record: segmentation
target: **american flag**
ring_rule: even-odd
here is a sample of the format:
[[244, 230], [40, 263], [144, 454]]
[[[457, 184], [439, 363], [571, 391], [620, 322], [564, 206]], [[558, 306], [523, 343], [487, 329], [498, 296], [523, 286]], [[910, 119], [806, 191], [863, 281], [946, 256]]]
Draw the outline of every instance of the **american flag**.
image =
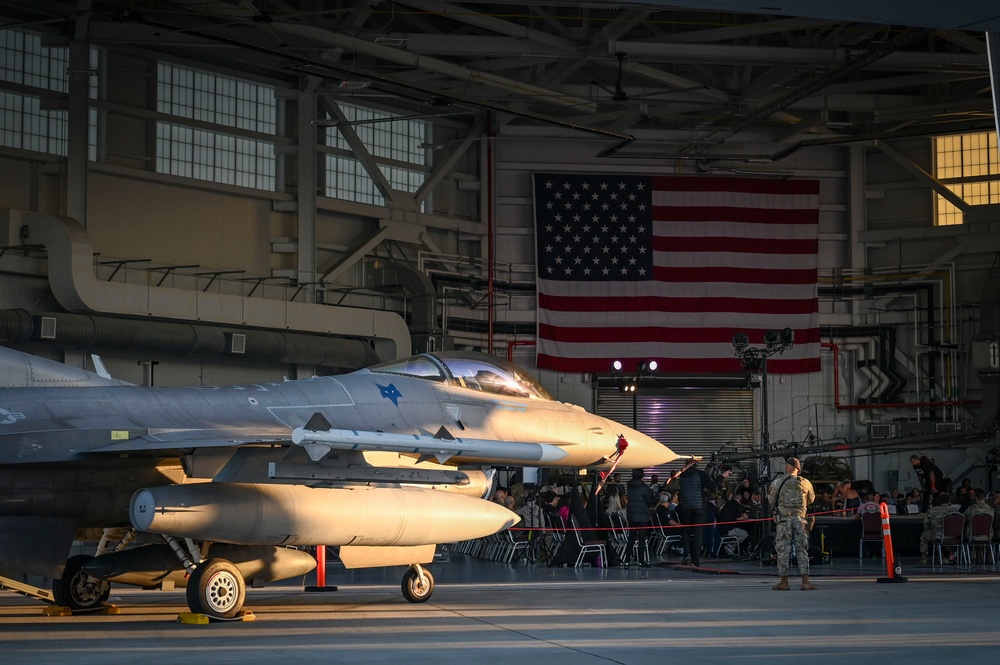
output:
[[819, 185], [817, 181], [732, 178], [535, 173], [534, 182], [538, 314], [537, 365], [542, 368], [572, 372], [609, 372], [612, 359], [622, 360], [625, 372], [634, 372], [640, 361], [658, 360], [660, 372], [713, 373], [741, 371], [740, 360], [732, 355], [732, 336], [745, 331], [752, 346], [762, 346], [766, 330], [794, 329], [794, 347], [768, 360], [768, 372], [791, 373], [820, 371], [820, 344], [817, 294]]

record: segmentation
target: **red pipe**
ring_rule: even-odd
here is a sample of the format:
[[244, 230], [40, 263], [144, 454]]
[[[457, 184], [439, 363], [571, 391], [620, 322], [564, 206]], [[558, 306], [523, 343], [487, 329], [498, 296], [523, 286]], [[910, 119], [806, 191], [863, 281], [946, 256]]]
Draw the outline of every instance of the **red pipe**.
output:
[[520, 346], [535, 346], [537, 341], [524, 340], [526, 341], [514, 341], [508, 341], [507, 346], [507, 358], [508, 362], [513, 362], [513, 351], [515, 347]]
[[487, 353], [493, 354], [494, 279], [494, 235], [493, 167], [493, 112], [487, 112], [488, 136], [486, 141], [487, 197], [487, 229], [488, 255], [487, 259], [488, 283], [487, 303], [488, 307], [488, 334]]
[[971, 405], [982, 404], [982, 400], [958, 400], [893, 403], [860, 404], [852, 405], [841, 405], [839, 398], [839, 347], [833, 342], [822, 342], [821, 347], [833, 349], [834, 373], [834, 405], [838, 411], [863, 410], [894, 408], [906, 408]]

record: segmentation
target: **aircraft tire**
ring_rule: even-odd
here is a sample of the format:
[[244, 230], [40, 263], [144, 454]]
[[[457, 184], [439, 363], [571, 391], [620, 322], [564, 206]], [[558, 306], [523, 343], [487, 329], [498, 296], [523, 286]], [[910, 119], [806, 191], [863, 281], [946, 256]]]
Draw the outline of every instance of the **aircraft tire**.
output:
[[243, 608], [246, 590], [244, 579], [235, 565], [226, 559], [206, 559], [195, 568], [188, 581], [186, 591], [187, 604], [191, 612], [219, 619], [230, 619], [236, 617]]
[[434, 589], [434, 578], [428, 569], [422, 570], [427, 581], [426, 585], [420, 584], [420, 577], [418, 573], [415, 569], [411, 568], [405, 572], [401, 585], [402, 593], [406, 600], [412, 603], [418, 603], [425, 602], [432, 596]]
[[52, 581], [52, 588], [55, 605], [68, 607], [72, 610], [86, 610], [97, 606], [105, 602], [110, 594], [110, 582], [92, 577], [82, 571], [82, 567], [94, 557], [87, 555], [78, 555], [69, 558], [65, 565], [63, 576]]

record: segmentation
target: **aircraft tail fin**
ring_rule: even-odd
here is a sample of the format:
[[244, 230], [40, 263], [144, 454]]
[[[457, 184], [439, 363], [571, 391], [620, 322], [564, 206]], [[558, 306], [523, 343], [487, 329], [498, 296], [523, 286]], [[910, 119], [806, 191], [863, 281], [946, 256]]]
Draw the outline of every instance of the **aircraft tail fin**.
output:
[[0, 387], [80, 387], [126, 385], [132, 384], [98, 373], [0, 346]]
[[319, 412], [315, 412], [303, 429], [316, 432], [321, 431], [328, 431], [332, 429], [331, 423]]
[[114, 379], [107, 369], [99, 355], [95, 354], [91, 354], [91, 358], [97, 374], [104, 379]]

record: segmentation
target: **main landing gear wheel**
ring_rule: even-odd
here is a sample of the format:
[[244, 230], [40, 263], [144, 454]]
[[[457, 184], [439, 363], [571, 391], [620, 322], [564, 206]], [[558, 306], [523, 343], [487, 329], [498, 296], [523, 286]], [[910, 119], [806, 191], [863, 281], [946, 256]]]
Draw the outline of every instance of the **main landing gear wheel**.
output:
[[62, 577], [52, 581], [52, 590], [55, 604], [68, 607], [72, 610], [86, 610], [99, 606], [109, 598], [110, 592], [110, 585], [108, 581], [92, 577], [82, 571], [82, 567], [94, 557], [86, 555], [76, 555], [67, 560]]
[[236, 617], [242, 609], [245, 598], [245, 581], [236, 566], [226, 559], [207, 559], [197, 566], [187, 582], [186, 597], [189, 609], [193, 612], [220, 619], [230, 619]]
[[434, 589], [434, 580], [433, 575], [429, 571], [418, 566], [414, 566], [407, 570], [402, 579], [401, 587], [403, 596], [410, 602], [415, 603], [425, 602], [432, 596]]

